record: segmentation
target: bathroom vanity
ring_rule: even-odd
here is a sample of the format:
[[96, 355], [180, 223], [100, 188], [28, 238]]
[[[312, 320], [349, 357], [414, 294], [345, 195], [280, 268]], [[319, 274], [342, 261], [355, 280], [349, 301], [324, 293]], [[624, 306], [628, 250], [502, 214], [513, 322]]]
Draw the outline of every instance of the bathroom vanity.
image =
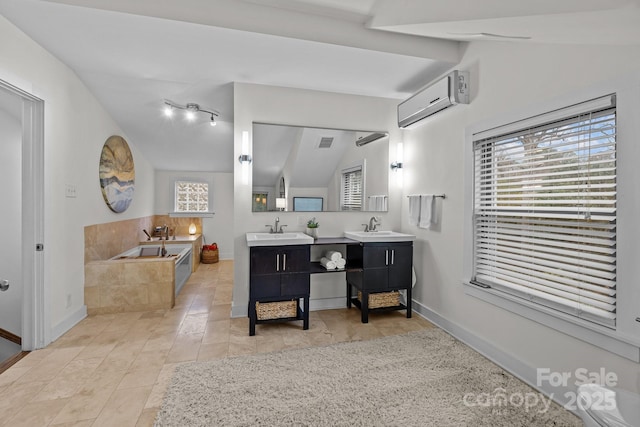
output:
[[[249, 316], [250, 321], [249, 334], [255, 336], [255, 324], [280, 321], [303, 320], [303, 329], [309, 329], [310, 274], [328, 274], [339, 271], [346, 272], [347, 307], [354, 305], [360, 309], [362, 323], [367, 323], [369, 311], [407, 310], [407, 319], [411, 317], [411, 302], [413, 246], [415, 236], [399, 233], [385, 232], [380, 234], [370, 233], [362, 235], [345, 233], [346, 237], [325, 238], [313, 239], [301, 233], [247, 233], [247, 241], [250, 251]], [[318, 263], [310, 260], [311, 246], [344, 245], [347, 264], [344, 270], [327, 270]], [[291, 302], [296, 308], [287, 316], [268, 319], [259, 319], [256, 308], [258, 303]], [[369, 308], [369, 295], [382, 294], [405, 290], [407, 305], [403, 304], [398, 300], [396, 304], [375, 308]], [[354, 295], [354, 290], [358, 292], [358, 296]]]
[[[294, 320], [303, 320], [303, 329], [308, 329], [309, 325], [310, 266], [309, 259], [310, 249], [309, 245], [288, 245], [284, 246], [256, 247], [250, 248], [250, 299], [249, 306], [250, 328], [250, 336], [255, 335], [255, 324], [273, 321]], [[286, 300], [295, 301], [295, 316], [274, 319], [262, 320], [258, 319], [256, 308], [256, 303], [262, 303], [277, 302]], [[299, 300], [303, 299], [303, 308], [299, 307]]]
[[[347, 245], [347, 258], [349, 266], [346, 276], [347, 280], [347, 307], [351, 307], [352, 303], [361, 309], [361, 323], [367, 323], [369, 310], [397, 310], [406, 309], [407, 318], [412, 317], [411, 304], [413, 249], [413, 241], [406, 241], [402, 242], [362, 242], [358, 244]], [[398, 301], [398, 305], [369, 309], [369, 296], [372, 294], [395, 291], [406, 290], [406, 306]], [[359, 292], [360, 298], [352, 295], [354, 289]]]

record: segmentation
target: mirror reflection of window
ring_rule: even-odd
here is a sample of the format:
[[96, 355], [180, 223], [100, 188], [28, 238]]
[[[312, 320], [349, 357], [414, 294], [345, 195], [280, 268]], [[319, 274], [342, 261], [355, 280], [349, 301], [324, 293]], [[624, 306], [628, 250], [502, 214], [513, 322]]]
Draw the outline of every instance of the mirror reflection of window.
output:
[[346, 169], [342, 171], [341, 200], [341, 211], [362, 211], [363, 179], [363, 169], [361, 164], [352, 168]]
[[252, 211], [255, 212], [266, 212], [267, 210], [267, 203], [268, 193], [253, 193], [252, 202]]
[[[281, 211], [277, 198], [286, 198], [285, 211], [294, 210], [293, 201], [295, 197], [323, 198], [322, 210], [328, 212], [351, 211], [386, 211], [386, 205], [370, 202], [370, 195], [389, 195], [389, 153], [390, 139], [387, 132], [381, 131], [351, 130], [253, 123], [252, 142], [252, 191], [256, 193], [268, 193], [267, 211]], [[342, 171], [358, 164], [363, 164], [360, 196], [357, 202], [355, 193], [349, 192], [347, 204], [343, 204]]]

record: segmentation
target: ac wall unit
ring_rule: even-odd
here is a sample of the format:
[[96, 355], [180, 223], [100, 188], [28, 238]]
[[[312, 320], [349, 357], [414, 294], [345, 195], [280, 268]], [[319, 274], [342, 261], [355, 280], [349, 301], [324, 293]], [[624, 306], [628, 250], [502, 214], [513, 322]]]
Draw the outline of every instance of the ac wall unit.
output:
[[469, 104], [469, 72], [455, 70], [436, 82], [423, 89], [398, 105], [398, 123], [399, 127], [404, 128], [457, 104]]

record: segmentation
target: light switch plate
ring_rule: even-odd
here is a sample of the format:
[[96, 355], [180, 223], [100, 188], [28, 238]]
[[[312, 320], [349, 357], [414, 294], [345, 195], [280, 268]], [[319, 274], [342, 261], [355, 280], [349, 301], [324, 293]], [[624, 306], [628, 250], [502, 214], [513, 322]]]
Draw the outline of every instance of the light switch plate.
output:
[[77, 189], [75, 185], [71, 184], [65, 184], [65, 197], [70, 198], [76, 198], [77, 196]]

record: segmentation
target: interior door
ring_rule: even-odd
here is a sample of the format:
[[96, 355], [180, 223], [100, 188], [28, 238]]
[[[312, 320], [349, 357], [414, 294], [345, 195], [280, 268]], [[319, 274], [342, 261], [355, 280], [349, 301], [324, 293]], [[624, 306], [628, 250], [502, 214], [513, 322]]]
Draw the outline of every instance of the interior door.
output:
[[0, 189], [0, 207], [3, 219], [0, 223], [0, 235], [3, 243], [0, 247], [0, 338], [0, 363], [21, 350], [21, 346], [16, 342], [16, 337], [21, 337], [22, 333], [23, 286], [22, 267], [22, 115], [23, 101], [21, 97], [0, 88], [0, 169], [3, 179]]

